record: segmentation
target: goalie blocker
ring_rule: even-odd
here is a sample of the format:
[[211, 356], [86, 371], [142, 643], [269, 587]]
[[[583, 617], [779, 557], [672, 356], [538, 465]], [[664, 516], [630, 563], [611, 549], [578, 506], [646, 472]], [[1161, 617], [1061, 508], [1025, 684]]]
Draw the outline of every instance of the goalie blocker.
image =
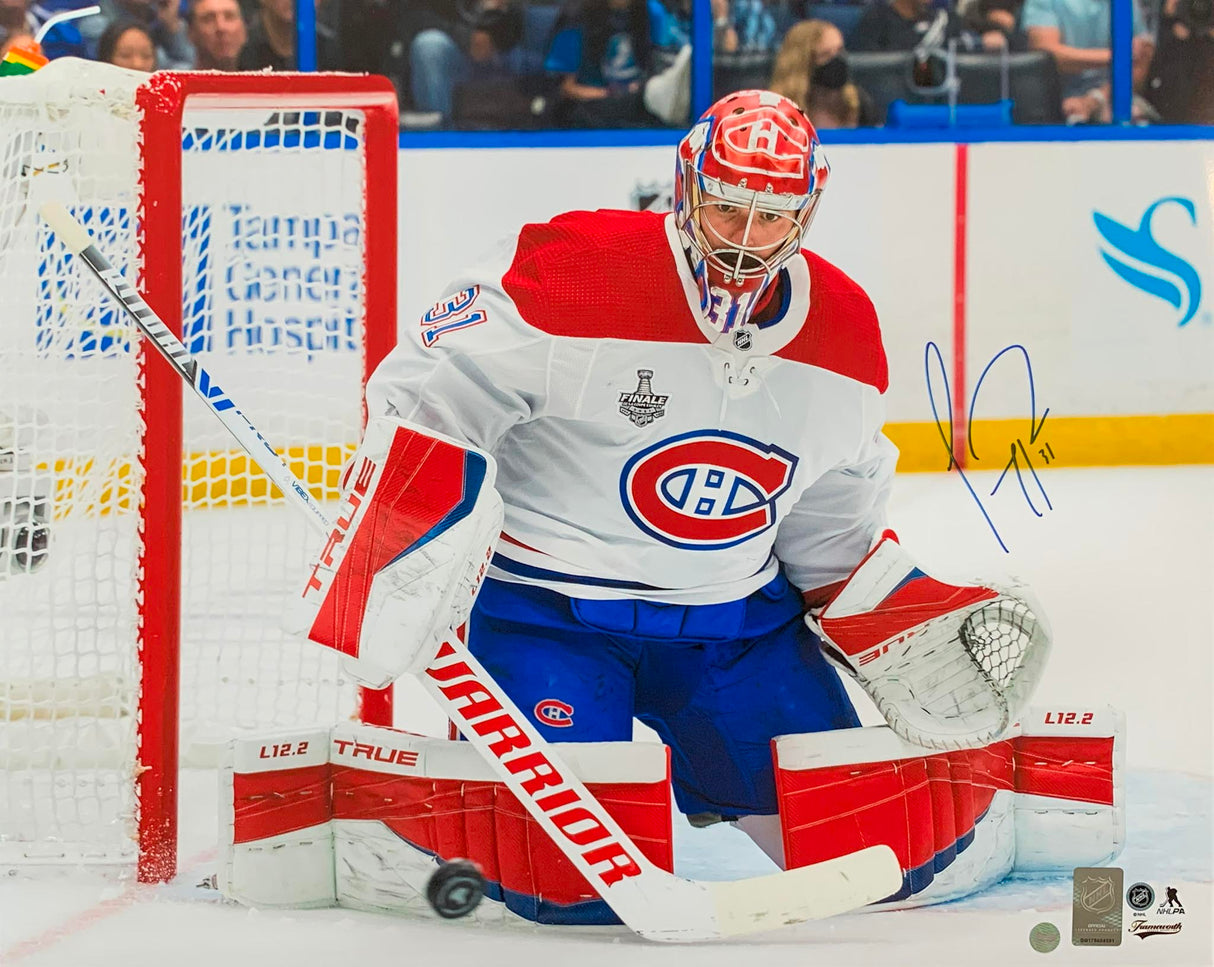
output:
[[432, 659], [451, 628], [461, 626], [470, 613], [502, 526], [502, 501], [494, 489], [495, 463], [491, 456], [422, 428], [387, 418], [370, 420], [364, 438], [344, 474], [341, 512], [314, 565], [290, 622], [296, 631], [347, 656], [347, 669], [364, 684], [379, 689], [406, 673], [418, 671]]
[[[223, 774], [220, 889], [229, 897], [252, 906], [291, 907], [342, 906], [381, 912], [435, 916], [425, 898], [428, 879], [445, 859], [469, 858], [479, 865], [489, 885], [475, 917], [490, 920], [508, 911], [525, 919], [554, 924], [616, 924], [615, 916], [468, 744], [367, 726], [348, 725], [335, 729], [232, 742]], [[1123, 717], [1112, 709], [1029, 710], [1013, 735], [982, 748], [940, 753], [909, 745], [884, 726], [782, 737], [774, 741], [780, 817], [748, 817], [780, 826], [773, 857], [788, 868], [803, 867], [881, 843], [894, 848], [903, 870], [903, 888], [870, 911], [941, 902], [981, 891], [1015, 871], [1061, 870], [1108, 863], [1124, 845]], [[668, 751], [656, 743], [558, 744], [561, 754], [654, 864], [669, 871], [673, 865]], [[572, 810], [567, 833], [576, 837], [581, 820]]]

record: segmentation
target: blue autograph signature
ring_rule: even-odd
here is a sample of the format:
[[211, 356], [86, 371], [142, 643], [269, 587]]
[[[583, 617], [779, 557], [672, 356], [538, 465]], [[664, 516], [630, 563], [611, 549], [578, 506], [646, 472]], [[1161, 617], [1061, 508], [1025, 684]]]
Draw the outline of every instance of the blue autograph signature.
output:
[[[925, 378], [929, 400], [935, 422], [948, 456], [947, 470], [955, 469], [974, 500], [1004, 553], [1009, 551], [981, 499], [955, 459], [952, 419], [952, 400], [947, 371], [940, 349], [930, 340], [925, 347]], [[1009, 353], [1018, 352], [1023, 358], [1028, 384], [1029, 406], [1029, 447], [1036, 446], [1049, 412], [1048, 408], [1037, 418], [1035, 388], [1029, 354], [1022, 345], [1013, 344], [1000, 351], [988, 362], [976, 384], [970, 400], [966, 429], [968, 448], [973, 460], [978, 460], [973, 429], [973, 417], [982, 383], [997, 361]], [[1009, 459], [988, 496], [995, 496], [1009, 472], [1013, 470], [1026, 502], [1035, 516], [1042, 517], [1030, 494], [1022, 472], [1022, 460], [1048, 510], [1053, 507], [1037, 474], [1022, 437], [1010, 445]], [[942, 421], [933, 389], [933, 359], [943, 384], [945, 417]], [[1042, 441], [1043, 445], [1038, 451], [1047, 464], [1055, 456], [1048, 443]]]

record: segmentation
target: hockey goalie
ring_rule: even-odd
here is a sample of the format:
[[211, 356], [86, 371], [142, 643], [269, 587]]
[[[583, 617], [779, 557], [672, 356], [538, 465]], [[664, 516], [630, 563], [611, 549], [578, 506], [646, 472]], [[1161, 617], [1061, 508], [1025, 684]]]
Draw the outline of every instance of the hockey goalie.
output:
[[[466, 628], [467, 647], [546, 741], [552, 742], [652, 863], [671, 869], [671, 805], [696, 826], [730, 822], [790, 870], [884, 843], [897, 855], [903, 882], [869, 910], [942, 901], [982, 890], [1013, 871], [1106, 863], [1122, 847], [1121, 718], [1112, 709], [1033, 710], [1028, 704], [1051, 649], [1050, 625], [1028, 588], [933, 578], [889, 528], [886, 511], [897, 452], [882, 432], [887, 370], [876, 313], [861, 286], [804, 246], [830, 172], [811, 122], [791, 101], [767, 91], [739, 91], [712, 105], [678, 145], [673, 212], [574, 211], [523, 229], [484, 263], [451, 282], [368, 384], [369, 429], [347, 472], [339, 525], [319, 554], [300, 601], [300, 623], [311, 639], [344, 654], [354, 675], [374, 687], [427, 667], [456, 629]], [[229, 895], [250, 903], [422, 910], [428, 875], [442, 859], [467, 858], [480, 866], [497, 909], [546, 923], [614, 923], [611, 911], [464, 742], [352, 726], [236, 744], [227, 779], [232, 808], [223, 884]], [[839, 672], [860, 685], [887, 724], [863, 728]], [[654, 729], [662, 743], [632, 743], [634, 719]], [[466, 706], [486, 698], [451, 687]]]

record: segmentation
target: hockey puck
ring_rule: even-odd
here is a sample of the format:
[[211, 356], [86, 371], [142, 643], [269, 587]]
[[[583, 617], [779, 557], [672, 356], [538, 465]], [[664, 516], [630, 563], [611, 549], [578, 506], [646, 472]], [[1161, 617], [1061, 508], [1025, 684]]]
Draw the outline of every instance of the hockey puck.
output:
[[484, 897], [485, 881], [477, 865], [468, 860], [458, 859], [443, 863], [429, 878], [426, 889], [427, 898], [432, 909], [442, 918], [453, 919], [465, 916], [473, 911]]

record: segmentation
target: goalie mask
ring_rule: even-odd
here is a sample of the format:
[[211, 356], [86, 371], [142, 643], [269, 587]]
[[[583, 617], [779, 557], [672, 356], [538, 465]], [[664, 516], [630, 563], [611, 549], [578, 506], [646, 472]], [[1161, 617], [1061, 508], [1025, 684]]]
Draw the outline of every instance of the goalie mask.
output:
[[709, 321], [724, 333], [745, 322], [763, 302], [782, 265], [798, 252], [830, 172], [812, 123], [792, 101], [773, 92], [752, 90], [729, 94], [708, 109], [678, 146], [674, 207], [676, 223], [700, 290], [701, 304]]

